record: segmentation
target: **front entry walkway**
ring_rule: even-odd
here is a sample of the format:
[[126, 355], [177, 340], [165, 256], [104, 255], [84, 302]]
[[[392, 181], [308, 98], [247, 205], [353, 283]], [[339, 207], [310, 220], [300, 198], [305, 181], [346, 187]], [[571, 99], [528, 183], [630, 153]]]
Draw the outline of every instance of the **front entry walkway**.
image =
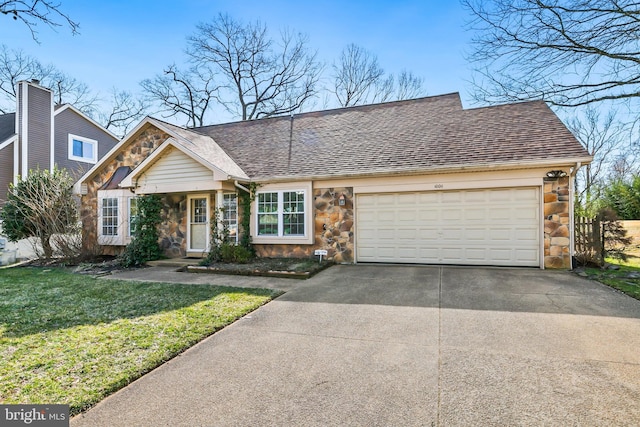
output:
[[[289, 292], [216, 334], [72, 420], [71, 426], [304, 426], [561, 425], [640, 425], [640, 303], [605, 286], [565, 273], [525, 269], [389, 266], [334, 266], [306, 281], [296, 282]], [[278, 279], [254, 278], [268, 286], [277, 286]], [[211, 280], [226, 280], [230, 285], [237, 278], [217, 276]]]

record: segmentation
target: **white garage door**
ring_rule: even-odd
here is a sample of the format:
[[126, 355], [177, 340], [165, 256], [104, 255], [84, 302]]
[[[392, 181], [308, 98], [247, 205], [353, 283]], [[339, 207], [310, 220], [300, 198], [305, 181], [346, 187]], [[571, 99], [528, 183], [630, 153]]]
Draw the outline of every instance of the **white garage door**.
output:
[[415, 193], [357, 194], [357, 217], [356, 226], [357, 262], [423, 263], [514, 266], [539, 266], [540, 238], [540, 192], [538, 188], [513, 188], [460, 191], [450, 192], [438, 191]]

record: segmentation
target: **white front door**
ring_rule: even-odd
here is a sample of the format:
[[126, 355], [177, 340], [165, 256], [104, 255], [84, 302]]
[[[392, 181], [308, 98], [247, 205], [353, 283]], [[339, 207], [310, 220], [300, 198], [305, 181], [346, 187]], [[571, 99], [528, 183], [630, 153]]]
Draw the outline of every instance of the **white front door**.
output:
[[198, 251], [203, 252], [208, 250], [209, 242], [209, 195], [194, 195], [188, 197], [189, 204], [188, 227], [188, 251]]

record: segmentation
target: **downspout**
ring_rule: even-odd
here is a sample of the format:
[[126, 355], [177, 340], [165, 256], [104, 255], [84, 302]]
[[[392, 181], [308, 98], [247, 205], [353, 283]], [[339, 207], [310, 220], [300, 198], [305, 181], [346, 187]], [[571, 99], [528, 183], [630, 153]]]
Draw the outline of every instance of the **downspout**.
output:
[[573, 261], [575, 254], [575, 205], [574, 207], [575, 199], [575, 178], [579, 169], [582, 165], [582, 162], [577, 162], [574, 169], [570, 171], [569, 194], [570, 195], [569, 200], [570, 205], [569, 214], [570, 240], [570, 246], [571, 268], [573, 271]]

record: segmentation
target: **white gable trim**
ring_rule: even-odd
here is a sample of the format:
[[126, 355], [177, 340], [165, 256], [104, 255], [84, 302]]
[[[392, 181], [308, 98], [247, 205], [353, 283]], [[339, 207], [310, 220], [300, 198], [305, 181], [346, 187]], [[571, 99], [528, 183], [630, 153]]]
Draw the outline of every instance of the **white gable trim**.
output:
[[169, 138], [159, 147], [144, 160], [120, 183], [120, 187], [127, 188], [136, 187], [135, 181], [139, 176], [152, 167], [152, 166], [166, 151], [170, 147], [174, 148], [208, 169], [212, 171], [212, 180], [222, 181], [228, 179], [228, 175], [219, 168], [205, 160], [196, 154], [187, 149], [173, 138]]
[[72, 105], [68, 104], [65, 104], [59, 108], [54, 110], [54, 116], [55, 116], [66, 110], [70, 110], [74, 112], [83, 118], [88, 121], [96, 127], [105, 132], [115, 139], [119, 141], [119, 137], [104, 127]]
[[0, 143], [0, 151], [7, 147], [17, 140], [17, 135], [12, 135], [14, 136], [10, 137], [6, 140], [4, 142]]
[[82, 185], [85, 181], [93, 176], [96, 171], [100, 169], [103, 164], [113, 159], [125, 144], [126, 145], [130, 139], [146, 125], [151, 122], [151, 118], [147, 116], [135, 127], [118, 143], [76, 182], [73, 188], [73, 192], [76, 194], [82, 194]]

